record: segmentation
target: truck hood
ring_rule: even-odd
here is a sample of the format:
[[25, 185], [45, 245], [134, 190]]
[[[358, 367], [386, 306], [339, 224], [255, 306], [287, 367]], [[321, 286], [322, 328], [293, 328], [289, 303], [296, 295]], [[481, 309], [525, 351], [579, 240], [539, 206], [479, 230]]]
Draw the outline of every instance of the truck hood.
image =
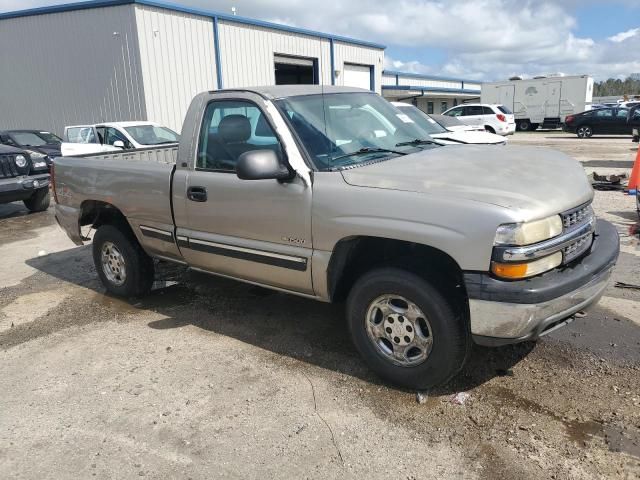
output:
[[590, 201], [593, 196], [593, 191], [582, 166], [577, 161], [558, 151], [540, 147], [503, 146], [494, 148], [476, 145], [452, 145], [428, 149], [421, 152], [341, 171], [345, 182], [351, 186], [396, 190], [451, 197], [491, 204], [519, 211], [522, 221], [561, 212]]

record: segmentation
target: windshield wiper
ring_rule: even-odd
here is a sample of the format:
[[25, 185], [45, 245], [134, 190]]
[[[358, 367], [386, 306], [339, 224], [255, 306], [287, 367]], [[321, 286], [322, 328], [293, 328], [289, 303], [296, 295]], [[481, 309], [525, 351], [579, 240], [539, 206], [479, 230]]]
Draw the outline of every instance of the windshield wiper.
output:
[[375, 148], [365, 147], [356, 151], [349, 153], [341, 155], [332, 159], [334, 161], [349, 157], [354, 156], [372, 153], [391, 153], [399, 155], [406, 155], [407, 153], [389, 149], [381, 148]]
[[436, 142], [431, 140], [415, 139], [414, 140], [403, 142], [398, 143], [397, 142], [396, 147], [407, 146], [414, 146], [426, 144], [439, 144]]

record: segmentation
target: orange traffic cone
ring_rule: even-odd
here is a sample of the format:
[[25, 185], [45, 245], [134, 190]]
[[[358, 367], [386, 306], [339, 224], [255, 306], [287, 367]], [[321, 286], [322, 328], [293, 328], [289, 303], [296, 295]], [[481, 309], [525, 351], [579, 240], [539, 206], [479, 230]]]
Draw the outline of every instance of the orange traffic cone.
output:
[[635, 194], [640, 186], [640, 148], [639, 148], [634, 164], [628, 185], [628, 190], [629, 194]]

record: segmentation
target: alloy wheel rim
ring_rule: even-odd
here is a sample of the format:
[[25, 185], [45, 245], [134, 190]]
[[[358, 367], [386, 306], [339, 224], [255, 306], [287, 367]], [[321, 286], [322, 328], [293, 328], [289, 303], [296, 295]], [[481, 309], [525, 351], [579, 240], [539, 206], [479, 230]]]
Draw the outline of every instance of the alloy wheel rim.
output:
[[388, 360], [397, 365], [405, 367], [416, 366], [426, 361], [432, 349], [433, 339], [431, 325], [427, 317], [417, 305], [404, 297], [392, 294], [385, 294], [372, 301], [365, 316], [365, 325], [369, 339], [379, 353]]
[[102, 247], [101, 252], [101, 260], [103, 272], [109, 282], [117, 286], [122, 286], [126, 280], [126, 264], [123, 256], [117, 247], [111, 242], [105, 242]]

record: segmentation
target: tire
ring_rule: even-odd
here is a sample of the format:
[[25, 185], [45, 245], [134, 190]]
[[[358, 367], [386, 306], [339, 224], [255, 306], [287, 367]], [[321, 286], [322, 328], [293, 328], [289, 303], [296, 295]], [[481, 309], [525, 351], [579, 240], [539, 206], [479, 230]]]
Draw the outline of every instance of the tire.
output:
[[[472, 344], [469, 325], [464, 315], [439, 290], [417, 275], [397, 268], [380, 268], [364, 274], [354, 285], [347, 300], [347, 318], [349, 329], [354, 345], [369, 367], [385, 381], [404, 388], [423, 390], [448, 382], [464, 365]], [[377, 312], [381, 300], [388, 297], [394, 299], [387, 303], [392, 309], [384, 313], [385, 306]], [[406, 354], [401, 361], [389, 353], [390, 346], [399, 353], [404, 349]], [[413, 333], [413, 339], [405, 335], [402, 341], [397, 335], [403, 336], [406, 332]], [[425, 337], [432, 339], [429, 347], [426, 343]], [[399, 339], [405, 345], [395, 346]], [[371, 332], [375, 327], [379, 329], [377, 334]], [[426, 346], [416, 347], [420, 342]], [[418, 315], [412, 307], [417, 307]], [[416, 327], [409, 331], [410, 326]]]
[[30, 198], [24, 200], [23, 202], [26, 208], [31, 212], [40, 212], [45, 211], [49, 208], [50, 204], [50, 196], [49, 187], [45, 187], [37, 190]]
[[153, 259], [145, 253], [132, 233], [128, 231], [113, 225], [104, 225], [99, 227], [93, 239], [93, 257], [96, 270], [101, 281], [108, 291], [115, 295], [125, 297], [138, 297], [146, 294], [151, 290], [155, 274]]
[[485, 131], [489, 132], [490, 133], [495, 134], [495, 129], [490, 126], [485, 126]]
[[538, 123], [531, 123], [531, 131], [534, 131], [538, 129], [539, 125]]
[[533, 130], [532, 125], [529, 120], [522, 120], [517, 123], [518, 130], [523, 131], [528, 131]]
[[582, 125], [576, 128], [576, 135], [580, 138], [589, 138], [593, 135], [593, 131], [591, 127], [587, 125]]

